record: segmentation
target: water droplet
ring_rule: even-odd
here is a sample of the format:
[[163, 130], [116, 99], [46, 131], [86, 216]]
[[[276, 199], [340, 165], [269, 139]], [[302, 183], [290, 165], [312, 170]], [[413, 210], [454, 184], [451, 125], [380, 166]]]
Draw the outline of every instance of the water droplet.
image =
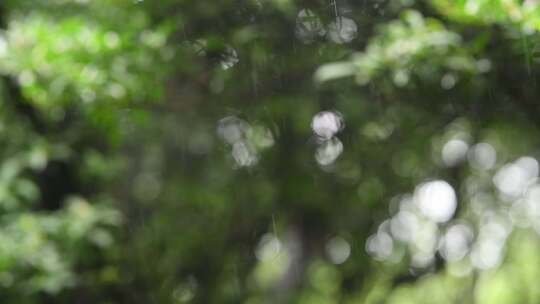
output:
[[358, 29], [357, 25], [355, 21], [349, 18], [340, 16], [333, 22], [328, 26], [328, 38], [332, 41], [336, 43], [341, 44], [351, 42], [355, 37], [356, 39]]
[[239, 61], [239, 57], [237, 51], [233, 48], [232, 47], [227, 45], [225, 48], [224, 52], [222, 55], [222, 59], [220, 63], [222, 69], [226, 70], [231, 68], [236, 65]]
[[343, 150], [343, 145], [338, 138], [335, 137], [331, 139], [324, 141], [317, 149], [315, 155], [316, 160], [320, 165], [325, 166], [332, 164], [341, 154]]
[[295, 33], [296, 37], [304, 43], [308, 44], [314, 42], [317, 37], [326, 35], [326, 30], [323, 25], [319, 17], [312, 11], [308, 9], [302, 9], [298, 14], [296, 21]]
[[342, 115], [338, 112], [330, 111], [324, 111], [317, 114], [313, 117], [311, 125], [312, 129], [316, 135], [323, 139], [328, 139], [332, 138], [335, 134], [343, 129], [345, 125]]
[[218, 136], [227, 143], [231, 145], [243, 139], [245, 134], [249, 128], [249, 124], [245, 121], [235, 116], [228, 116], [218, 121], [217, 132]]

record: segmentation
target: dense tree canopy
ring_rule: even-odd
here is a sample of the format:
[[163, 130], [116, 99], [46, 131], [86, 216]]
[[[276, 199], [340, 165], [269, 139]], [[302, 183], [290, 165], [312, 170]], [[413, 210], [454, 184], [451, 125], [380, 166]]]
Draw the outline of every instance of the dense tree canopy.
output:
[[540, 2], [535, 0], [111, 0], [0, 0], [0, 303], [299, 303], [303, 304], [358, 303], [539, 303], [540, 295], [536, 280], [540, 277], [540, 187], [539, 176], [540, 136]]

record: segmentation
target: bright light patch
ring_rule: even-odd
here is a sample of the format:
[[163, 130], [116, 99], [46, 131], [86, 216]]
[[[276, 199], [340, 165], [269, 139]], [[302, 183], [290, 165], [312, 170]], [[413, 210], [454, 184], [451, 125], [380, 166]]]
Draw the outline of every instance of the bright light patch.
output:
[[5, 57], [7, 54], [8, 50], [8, 46], [6, 40], [4, 36], [0, 34], [0, 58]]
[[441, 87], [444, 89], [448, 90], [454, 87], [457, 81], [457, 79], [455, 75], [450, 73], [448, 73], [444, 75], [441, 80]]
[[258, 260], [262, 261], [275, 259], [279, 254], [282, 250], [282, 244], [279, 239], [272, 234], [266, 234], [262, 236], [262, 237], [255, 251], [255, 255]]
[[343, 151], [343, 145], [338, 138], [335, 137], [331, 139], [324, 141], [317, 149], [315, 154], [315, 158], [318, 163], [323, 166], [329, 165], [333, 163], [340, 155]]
[[413, 266], [417, 268], [425, 268], [432, 264], [434, 260], [434, 254], [431, 252], [417, 252], [412, 255], [411, 264]]
[[528, 157], [523, 157], [514, 162], [506, 165], [499, 169], [493, 178], [493, 182], [497, 188], [502, 194], [511, 199], [517, 198], [524, 194], [528, 187], [538, 175], [538, 163], [534, 158]]
[[417, 233], [419, 228], [418, 218], [414, 213], [407, 211], [401, 211], [395, 216], [394, 216], [390, 222], [390, 229], [394, 237], [398, 240], [405, 242], [409, 241], [413, 239]]
[[335, 264], [341, 264], [345, 262], [349, 257], [351, 252], [351, 248], [349, 243], [344, 239], [340, 237], [335, 237], [326, 243], [326, 251], [331, 261]]
[[479, 143], [472, 147], [472, 148], [469, 152], [468, 156], [470, 164], [473, 168], [480, 170], [488, 170], [492, 168], [495, 164], [496, 160], [496, 152], [494, 148], [490, 144], [486, 143]]
[[528, 210], [530, 215], [536, 218], [540, 217], [540, 184], [535, 184], [529, 188], [526, 194], [525, 198], [526, 204], [527, 202]]
[[466, 225], [462, 224], [457, 224], [450, 227], [443, 236], [439, 250], [444, 259], [448, 261], [456, 261], [460, 260], [465, 257], [469, 250], [469, 247], [473, 239], [473, 232], [471, 228]]
[[239, 141], [244, 138], [244, 133], [250, 128], [247, 122], [234, 116], [229, 116], [222, 119], [218, 121], [217, 132], [218, 136], [227, 143], [231, 145]]
[[299, 12], [296, 21], [295, 34], [298, 39], [307, 44], [314, 42], [318, 36], [323, 36], [326, 34], [326, 30], [323, 25], [319, 17], [312, 11], [308, 9], [304, 9]]
[[333, 22], [328, 26], [328, 38], [332, 41], [336, 43], [341, 44], [351, 42], [355, 37], [356, 39], [358, 29], [357, 25], [355, 21], [349, 18], [340, 16]]
[[230, 46], [226, 46], [220, 64], [223, 70], [226, 70], [231, 68], [236, 65], [239, 61], [240, 60], [238, 54], [236, 50]]
[[432, 222], [428, 221], [424, 221], [419, 228], [414, 236], [411, 243], [414, 251], [423, 253], [433, 255], [436, 249], [437, 242], [437, 238], [439, 233], [437, 225]]
[[471, 261], [473, 265], [477, 268], [482, 269], [489, 269], [498, 266], [501, 261], [502, 255], [503, 243], [493, 239], [486, 239], [478, 242], [471, 253]]
[[440, 180], [436, 180], [422, 184], [416, 190], [414, 195], [416, 203], [420, 210], [426, 217], [435, 222], [445, 222], [452, 218], [457, 206], [456, 195], [454, 190], [451, 185], [444, 181]]
[[442, 153], [442, 159], [445, 165], [449, 167], [452, 167], [456, 165], [465, 157], [468, 150], [469, 146], [465, 141], [458, 139], [451, 139], [443, 146]]
[[314, 133], [323, 139], [329, 139], [333, 137], [337, 133], [343, 129], [345, 125], [342, 115], [338, 112], [332, 111], [324, 111], [315, 115], [312, 120], [311, 126]]
[[257, 156], [256, 152], [247, 142], [240, 141], [233, 144], [232, 155], [238, 166], [242, 167], [251, 166], [257, 163]]
[[393, 251], [393, 241], [391, 237], [387, 233], [379, 231], [378, 233], [369, 237], [366, 244], [366, 251], [377, 260], [383, 260], [388, 259], [391, 255]]

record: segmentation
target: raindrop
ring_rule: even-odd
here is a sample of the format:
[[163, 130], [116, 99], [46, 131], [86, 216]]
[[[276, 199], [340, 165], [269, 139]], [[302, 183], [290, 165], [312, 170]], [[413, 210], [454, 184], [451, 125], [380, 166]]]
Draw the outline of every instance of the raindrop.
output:
[[248, 144], [242, 141], [233, 143], [232, 155], [238, 166], [243, 167], [255, 165], [257, 161], [257, 156], [255, 150]]
[[351, 42], [355, 37], [356, 39], [358, 29], [357, 25], [354, 20], [346, 17], [338, 16], [335, 21], [331, 23], [328, 27], [328, 38], [332, 41], [336, 43], [341, 44]]
[[176, 288], [174, 290], [172, 295], [175, 300], [179, 303], [189, 303], [195, 296], [196, 291], [197, 287], [197, 282], [193, 276], [190, 276], [186, 282], [180, 285]]
[[317, 149], [315, 156], [316, 160], [320, 165], [324, 166], [332, 164], [335, 160], [339, 157], [343, 150], [343, 145], [338, 138], [335, 137], [331, 139], [324, 141]]
[[345, 125], [342, 115], [338, 112], [334, 111], [324, 111], [315, 115], [312, 120], [311, 126], [314, 133], [323, 139], [329, 139], [333, 137], [337, 133], [343, 129]]
[[220, 63], [222, 69], [226, 70], [231, 68], [236, 65], [239, 61], [239, 59], [238, 54], [236, 50], [230, 46], [227, 45], [222, 56], [222, 59]]
[[255, 251], [255, 255], [258, 260], [262, 261], [269, 260], [273, 259], [277, 257], [281, 251], [283, 246], [279, 239], [272, 234], [269, 233], [262, 236], [261, 240], [259, 242]]
[[314, 42], [317, 37], [326, 35], [326, 30], [323, 25], [319, 17], [312, 11], [308, 9], [302, 9], [298, 14], [296, 21], [295, 33], [296, 37], [304, 43], [308, 44]]
[[274, 145], [274, 138], [270, 129], [263, 127], [265, 126], [255, 125], [246, 131], [246, 136], [251, 143], [256, 147], [260, 149], [268, 148]]
[[250, 127], [247, 122], [235, 116], [228, 116], [218, 121], [217, 132], [218, 136], [227, 143], [231, 145], [243, 139], [245, 134]]

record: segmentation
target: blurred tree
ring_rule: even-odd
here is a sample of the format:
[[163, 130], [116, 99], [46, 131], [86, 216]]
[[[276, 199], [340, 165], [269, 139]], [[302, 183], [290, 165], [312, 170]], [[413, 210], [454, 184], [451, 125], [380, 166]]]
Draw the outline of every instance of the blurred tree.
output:
[[538, 99], [540, 4], [536, 1], [500, 0], [376, 0], [356, 1], [226, 0], [222, 1], [146, 0], [5, 0], [0, 3], [0, 159], [0, 300], [4, 303], [535, 303], [540, 302], [540, 292], [535, 286], [539, 266], [540, 200]]

